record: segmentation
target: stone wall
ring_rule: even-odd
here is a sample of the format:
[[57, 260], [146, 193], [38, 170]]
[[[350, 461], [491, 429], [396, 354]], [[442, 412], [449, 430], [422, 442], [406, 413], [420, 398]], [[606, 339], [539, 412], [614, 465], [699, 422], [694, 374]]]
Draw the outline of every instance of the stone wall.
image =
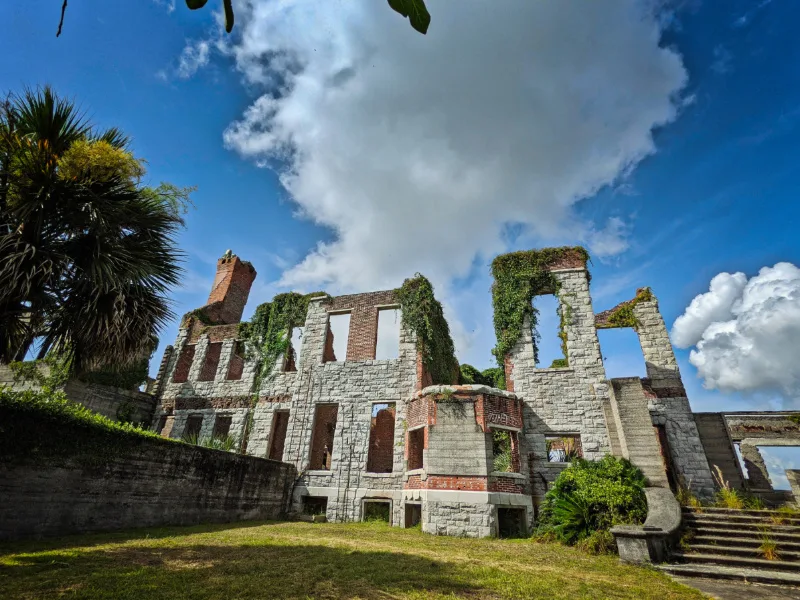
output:
[[[46, 460], [0, 456], [0, 541], [139, 527], [275, 519], [284, 516], [295, 477], [295, 468], [290, 464], [227, 453], [159, 439], [130, 436], [120, 442], [108, 455], [93, 457], [66, 452]], [[30, 436], [57, 435], [70, 439], [87, 433], [56, 424], [49, 427], [32, 427]], [[15, 436], [27, 433], [16, 431]]]
[[724, 478], [734, 489], [745, 489], [745, 482], [723, 414], [719, 413], [695, 413], [694, 417], [705, 453], [709, 464], [712, 468], [716, 466], [720, 468]]
[[[151, 423], [158, 400], [156, 396], [143, 392], [96, 384], [90, 384], [75, 379], [66, 384], [64, 391], [69, 399], [113, 420], [122, 420], [147, 425]], [[37, 386], [30, 382], [16, 382], [11, 369], [5, 365], [0, 365], [0, 386], [7, 386], [17, 390], [34, 388]]]

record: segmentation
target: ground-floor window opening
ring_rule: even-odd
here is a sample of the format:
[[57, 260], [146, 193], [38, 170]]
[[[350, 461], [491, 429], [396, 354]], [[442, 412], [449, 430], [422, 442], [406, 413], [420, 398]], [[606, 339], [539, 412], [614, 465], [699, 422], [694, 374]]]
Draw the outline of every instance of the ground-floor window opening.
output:
[[328, 498], [325, 496], [302, 496], [302, 508], [303, 514], [310, 515], [326, 515], [327, 507]]
[[417, 527], [421, 523], [422, 513], [422, 508], [421, 504], [405, 503], [405, 517], [404, 526], [407, 528]]
[[424, 427], [419, 428], [408, 432], [408, 459], [407, 470], [423, 469]]
[[183, 440], [189, 443], [197, 444], [202, 427], [203, 419], [203, 415], [190, 415], [187, 419], [185, 428], [184, 429]]
[[214, 428], [212, 436], [216, 439], [223, 439], [229, 436], [232, 423], [232, 416], [217, 416], [214, 424]]
[[547, 436], [545, 437], [548, 462], [563, 463], [572, 462], [574, 459], [583, 457], [580, 435], [576, 434], [561, 434], [557, 436]]
[[395, 414], [395, 403], [375, 403], [372, 408], [367, 464], [367, 472], [374, 473], [391, 473], [393, 469], [394, 445]]
[[497, 507], [498, 529], [498, 536], [501, 538], [518, 538], [527, 536], [526, 515], [526, 508], [501, 508]]
[[272, 431], [270, 437], [270, 442], [268, 458], [274, 460], [281, 461], [283, 456], [285, 441], [288, 427], [289, 411], [283, 410], [274, 412], [272, 423]]
[[334, 439], [338, 410], [338, 405], [334, 404], [318, 404], [315, 408], [314, 428], [312, 433], [310, 463], [309, 468], [312, 470], [330, 470], [331, 468]]
[[500, 429], [491, 429], [493, 456], [493, 463], [492, 470], [495, 472], [519, 472], [520, 467], [518, 437], [517, 432]]
[[368, 522], [377, 522], [375, 521], [390, 523], [391, 521], [391, 502], [382, 500], [365, 500], [363, 503], [363, 521]]

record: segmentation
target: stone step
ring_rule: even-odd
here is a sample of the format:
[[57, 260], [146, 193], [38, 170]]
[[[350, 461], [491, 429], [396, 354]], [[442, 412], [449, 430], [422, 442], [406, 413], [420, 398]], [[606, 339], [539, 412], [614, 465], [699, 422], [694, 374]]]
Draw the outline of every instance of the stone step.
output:
[[739, 557], [717, 554], [711, 554], [675, 552], [672, 556], [676, 561], [691, 564], [712, 564], [725, 566], [776, 571], [789, 571], [795, 573], [800, 577], [800, 563], [783, 561], [777, 560], [773, 561], [764, 559]]
[[[759, 549], [759, 545], [742, 545], [734, 546], [714, 544], [693, 543], [690, 544], [689, 553], [696, 553], [747, 557], [750, 558], [764, 558]], [[800, 561], [800, 551], [794, 550], [786, 549], [779, 545], [776, 549], [780, 560], [786, 562], [795, 562]], [[800, 563], [797, 564], [800, 568]]]
[[750, 532], [757, 535], [763, 531], [787, 534], [793, 534], [800, 535], [800, 527], [788, 525], [777, 525], [764, 522], [755, 522], [751, 523], [735, 522], [724, 520], [685, 520], [686, 526], [696, 531], [708, 531], [724, 529], [727, 530], [738, 530]]
[[[734, 543], [736, 547], [752, 549], [758, 548], [762, 542], [761, 537], [736, 537], [732, 536], [706, 535], [699, 534], [692, 537], [689, 541], [690, 545], [694, 545], [729, 546]], [[800, 540], [793, 542], [773, 539], [780, 549], [791, 552], [796, 552], [800, 553]]]
[[[694, 529], [695, 536], [691, 541], [700, 537], [707, 537], [724, 538], [728, 540], [732, 538], [737, 539], [741, 539], [753, 542], [761, 543], [761, 532], [756, 530], [742, 529], [706, 528]], [[790, 543], [800, 543], [800, 534], [783, 532], [770, 530], [768, 534], [771, 539], [777, 543], [789, 542]]]
[[800, 519], [787, 517], [779, 514], [757, 516], [749, 514], [715, 513], [684, 513], [684, 519], [688, 522], [723, 522], [753, 524], [763, 523], [776, 525], [793, 526], [800, 528]]
[[655, 567], [671, 575], [687, 577], [699, 577], [711, 579], [736, 580], [757, 583], [800, 587], [800, 574], [782, 571], [723, 566], [707, 564], [663, 564]]
[[795, 517], [781, 511], [768, 509], [735, 509], [712, 507], [703, 507], [699, 509], [682, 507], [684, 514], [695, 514], [718, 515], [728, 514], [729, 515], [745, 515], [759, 517], [770, 517], [774, 515], [790, 519], [800, 520], [800, 510]]

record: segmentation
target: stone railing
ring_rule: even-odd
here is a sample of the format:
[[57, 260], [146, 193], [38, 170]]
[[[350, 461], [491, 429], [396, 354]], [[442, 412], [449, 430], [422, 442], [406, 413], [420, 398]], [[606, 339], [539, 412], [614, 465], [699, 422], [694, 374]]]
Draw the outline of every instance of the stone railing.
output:
[[668, 557], [671, 545], [675, 542], [681, 523], [681, 507], [669, 488], [646, 488], [645, 492], [648, 506], [648, 514], [645, 522], [642, 526], [631, 525], [617, 526], [611, 529], [616, 541], [620, 558], [623, 562], [636, 563], [657, 563], [664, 562]]

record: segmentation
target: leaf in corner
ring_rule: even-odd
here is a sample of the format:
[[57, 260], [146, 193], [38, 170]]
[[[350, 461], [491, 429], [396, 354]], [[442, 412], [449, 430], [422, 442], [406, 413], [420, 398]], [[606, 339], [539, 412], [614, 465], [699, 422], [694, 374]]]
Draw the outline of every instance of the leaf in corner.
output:
[[226, 32], [229, 33], [231, 32], [234, 24], [234, 14], [232, 6], [232, 0], [224, 0], [225, 24]]
[[189, 9], [194, 10], [204, 7], [208, 0], [186, 0], [186, 4]]
[[426, 34], [431, 21], [431, 17], [426, 7], [424, 0], [388, 0], [390, 7], [403, 16], [408, 18], [412, 27], [422, 34]]

